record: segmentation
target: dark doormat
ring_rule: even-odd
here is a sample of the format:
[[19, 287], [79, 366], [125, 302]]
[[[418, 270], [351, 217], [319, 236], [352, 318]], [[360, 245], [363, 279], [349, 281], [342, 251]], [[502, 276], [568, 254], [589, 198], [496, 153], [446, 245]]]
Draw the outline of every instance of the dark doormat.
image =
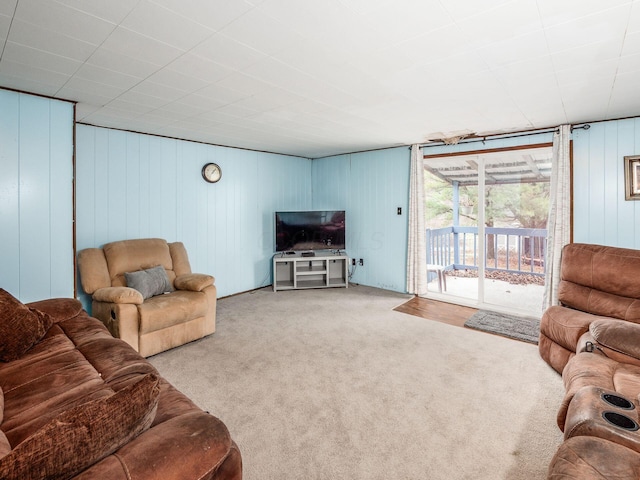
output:
[[465, 323], [465, 327], [483, 331], [534, 344], [538, 344], [540, 328], [540, 320], [532, 318], [518, 316], [483, 310], [479, 310], [468, 319]]

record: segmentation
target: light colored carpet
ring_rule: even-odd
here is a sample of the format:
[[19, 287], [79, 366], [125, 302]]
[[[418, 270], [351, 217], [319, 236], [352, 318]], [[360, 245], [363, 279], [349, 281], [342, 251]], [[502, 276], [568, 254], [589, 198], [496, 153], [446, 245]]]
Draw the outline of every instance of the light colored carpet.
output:
[[149, 358], [162, 375], [201, 406], [223, 420], [242, 451], [245, 480], [328, 479], [447, 479], [545, 479], [548, 463], [563, 438], [554, 421], [563, 393], [561, 378], [541, 360], [534, 345], [415, 317], [391, 310], [410, 297], [361, 285], [342, 289], [272, 292], [269, 288], [219, 300], [215, 335]]
[[536, 319], [490, 311], [480, 310], [474, 314], [465, 322], [464, 326], [470, 328], [488, 332], [519, 340], [529, 342], [537, 345], [540, 332], [540, 319]]

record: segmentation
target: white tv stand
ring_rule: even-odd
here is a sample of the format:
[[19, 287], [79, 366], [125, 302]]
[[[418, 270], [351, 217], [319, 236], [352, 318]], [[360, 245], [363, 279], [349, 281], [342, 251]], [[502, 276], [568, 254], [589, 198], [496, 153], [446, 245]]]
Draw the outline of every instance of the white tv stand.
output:
[[279, 253], [273, 257], [273, 291], [315, 288], [348, 287], [348, 271], [349, 257], [342, 253], [318, 252], [313, 256], [304, 256], [299, 252], [291, 254]]

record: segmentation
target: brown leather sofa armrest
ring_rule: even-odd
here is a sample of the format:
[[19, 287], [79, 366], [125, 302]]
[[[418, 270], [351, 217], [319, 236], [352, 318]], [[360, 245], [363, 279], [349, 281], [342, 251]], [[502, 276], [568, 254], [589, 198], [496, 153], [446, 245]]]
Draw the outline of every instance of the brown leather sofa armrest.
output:
[[95, 291], [92, 297], [93, 301], [122, 304], [142, 304], [144, 301], [142, 294], [138, 291], [129, 287], [104, 287]]
[[591, 323], [589, 328], [589, 332], [593, 340], [595, 348], [608, 357], [617, 361], [629, 364], [640, 365], [640, 325], [630, 322], [614, 319], [598, 319]]
[[51, 316], [55, 322], [66, 320], [75, 317], [83, 311], [83, 307], [79, 300], [72, 298], [54, 298], [28, 303], [28, 307], [37, 309]]
[[215, 281], [215, 277], [205, 274], [192, 273], [178, 276], [174, 281], [174, 285], [177, 290], [184, 290], [200, 292], [201, 291], [208, 286], [213, 285]]
[[[201, 411], [177, 416], [151, 428], [124, 446], [113, 455], [107, 457], [76, 477], [76, 479], [92, 479], [99, 478], [105, 480], [132, 478], [139, 480], [148, 480], [160, 478], [208, 479], [229, 478], [242, 478], [238, 476], [228, 474], [241, 472], [241, 460], [225, 426], [218, 418]], [[228, 457], [233, 457], [238, 466], [223, 475], [219, 475]]]

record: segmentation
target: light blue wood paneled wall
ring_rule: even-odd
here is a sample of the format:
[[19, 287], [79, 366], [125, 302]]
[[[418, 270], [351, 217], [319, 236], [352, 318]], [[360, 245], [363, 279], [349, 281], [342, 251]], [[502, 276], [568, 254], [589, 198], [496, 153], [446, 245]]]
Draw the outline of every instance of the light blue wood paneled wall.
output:
[[[313, 188], [313, 208], [318, 210], [325, 209], [346, 210], [346, 250], [350, 257], [364, 260], [364, 266], [356, 266], [351, 282], [402, 292], [406, 291], [407, 217], [410, 165], [410, 151], [408, 146], [390, 149], [329, 157], [313, 160], [312, 176]], [[402, 207], [402, 215], [397, 215], [397, 207]]]
[[[125, 239], [157, 237], [184, 242], [194, 272], [215, 275], [219, 296], [225, 296], [271, 284], [271, 258], [274, 252], [274, 211], [279, 210], [302, 210], [311, 208], [311, 160], [307, 159], [210, 145], [77, 124], [77, 249], [101, 246], [107, 242]], [[201, 167], [209, 161], [220, 165], [223, 173], [221, 181], [215, 184], [208, 184], [201, 178]], [[86, 294], [82, 302], [87, 305]]]
[[53, 297], [74, 297], [73, 219], [73, 104], [64, 102], [0, 89], [0, 286], [24, 302]]
[[625, 201], [624, 174], [624, 156], [640, 154], [640, 118], [592, 123], [589, 130], [573, 130], [573, 159], [574, 241], [640, 249], [640, 201]]
[[[357, 267], [352, 282], [405, 292], [409, 151], [407, 147], [337, 156], [313, 160], [202, 144], [81, 125], [77, 125], [76, 226], [77, 249], [98, 246], [113, 240], [156, 236], [185, 242], [194, 270], [216, 275], [220, 297], [271, 283], [271, 257], [273, 253], [273, 214], [276, 210], [345, 209], [347, 213], [347, 251], [351, 257], [365, 259], [365, 267]], [[73, 295], [73, 206], [72, 202], [73, 104], [0, 89], [0, 286], [24, 301]], [[574, 241], [640, 248], [640, 202], [624, 201], [623, 156], [640, 154], [640, 118], [591, 123], [591, 129], [573, 131], [574, 191]], [[551, 134], [542, 134], [426, 148], [424, 154], [439, 154], [551, 142]], [[201, 166], [211, 160], [223, 167], [223, 181], [214, 185], [206, 184], [200, 177]], [[402, 216], [396, 214], [397, 207], [402, 207]]]

